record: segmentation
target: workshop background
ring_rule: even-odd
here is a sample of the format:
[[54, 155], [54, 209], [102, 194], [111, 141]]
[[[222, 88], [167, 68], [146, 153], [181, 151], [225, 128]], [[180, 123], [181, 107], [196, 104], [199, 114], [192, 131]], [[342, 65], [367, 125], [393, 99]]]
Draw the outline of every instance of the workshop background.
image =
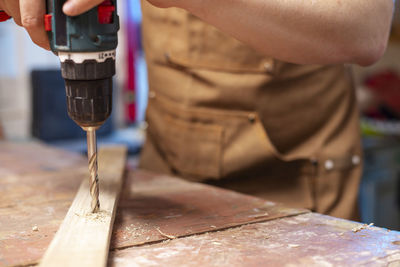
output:
[[[0, 24], [0, 121], [0, 139], [23, 142], [35, 139], [73, 151], [84, 152], [86, 148], [84, 133], [67, 115], [65, 101], [65, 90], [59, 69], [59, 60], [55, 55], [34, 45], [25, 31], [10, 20]], [[389, 46], [384, 56], [378, 63], [366, 68], [354, 66], [354, 79], [357, 86], [357, 93], [360, 105], [365, 164], [363, 178], [360, 190], [360, 209], [363, 222], [400, 231], [400, 6], [398, 0]], [[117, 52], [117, 74], [114, 80], [114, 108], [112, 116], [99, 132], [99, 144], [110, 143], [122, 143], [128, 145], [130, 155], [137, 155], [143, 142], [146, 125], [144, 117], [147, 100], [147, 82], [146, 65], [140, 42], [140, 28], [141, 18], [139, 0], [119, 0], [118, 5], [121, 27]]]

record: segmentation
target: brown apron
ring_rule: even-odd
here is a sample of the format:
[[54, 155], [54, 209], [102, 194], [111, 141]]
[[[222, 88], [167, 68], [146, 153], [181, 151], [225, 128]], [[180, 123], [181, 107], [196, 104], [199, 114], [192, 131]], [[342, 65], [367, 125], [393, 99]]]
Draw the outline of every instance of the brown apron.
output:
[[143, 18], [143, 41], [147, 58], [150, 90], [147, 117], [148, 126], [147, 137], [141, 156], [141, 168], [177, 175], [193, 181], [201, 181], [286, 204], [292, 207], [304, 207], [318, 212], [349, 219], [357, 219], [357, 195], [361, 172], [361, 156], [358, 114], [350, 73], [343, 65], [322, 66], [310, 65], [305, 66], [286, 63], [259, 54], [252, 49], [181, 9], [158, 9], [142, 0]]

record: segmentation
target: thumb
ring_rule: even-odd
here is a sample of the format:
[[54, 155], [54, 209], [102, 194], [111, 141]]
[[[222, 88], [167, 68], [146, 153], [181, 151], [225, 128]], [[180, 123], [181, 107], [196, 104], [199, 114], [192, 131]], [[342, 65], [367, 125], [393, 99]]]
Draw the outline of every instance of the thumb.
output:
[[105, 0], [69, 0], [64, 4], [63, 8], [63, 12], [68, 16], [76, 16], [81, 14], [87, 11], [103, 2]]

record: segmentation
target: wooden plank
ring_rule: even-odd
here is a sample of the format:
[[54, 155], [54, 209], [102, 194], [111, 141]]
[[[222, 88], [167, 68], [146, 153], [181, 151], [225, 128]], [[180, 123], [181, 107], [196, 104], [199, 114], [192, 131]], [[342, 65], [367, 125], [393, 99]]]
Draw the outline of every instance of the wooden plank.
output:
[[400, 266], [400, 232], [374, 227], [367, 227], [358, 223], [313, 213], [301, 215], [247, 225], [216, 232], [175, 239], [168, 242], [163, 242], [131, 247], [111, 252], [109, 258], [109, 266], [115, 267], [130, 266], [231, 266], [333, 266]]
[[88, 179], [84, 179], [72, 204], [67, 214], [56, 235], [45, 254], [41, 262], [40, 266], [105, 266], [107, 262], [108, 251], [118, 198], [122, 186], [124, 170], [126, 161], [126, 148], [122, 147], [112, 147], [99, 150], [99, 170], [100, 194], [99, 198], [101, 207], [99, 212], [95, 213], [90, 213], [90, 206], [91, 198], [89, 192], [89, 188]]
[[179, 237], [193, 235], [206, 232], [219, 230], [240, 225], [290, 216], [309, 212], [309, 210], [289, 208], [273, 202], [204, 184], [190, 182], [177, 178], [141, 170], [136, 170], [128, 173], [119, 204], [112, 240], [111, 247], [116, 249], [170, 239], [169, 237]]

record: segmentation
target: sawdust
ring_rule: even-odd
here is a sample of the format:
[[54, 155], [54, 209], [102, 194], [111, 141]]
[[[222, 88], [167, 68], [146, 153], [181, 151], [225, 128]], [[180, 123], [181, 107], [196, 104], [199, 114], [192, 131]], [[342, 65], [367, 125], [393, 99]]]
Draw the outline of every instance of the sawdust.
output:
[[39, 229], [37, 225], [35, 225], [32, 227], [32, 231], [36, 231], [35, 232], [39, 231]]
[[368, 224], [364, 224], [356, 227], [351, 230], [355, 233], [362, 231], [361, 230], [367, 229], [374, 225], [373, 223], [369, 223], [371, 224], [366, 225]]
[[111, 215], [109, 212], [102, 210], [99, 211], [94, 213], [87, 213], [85, 216], [86, 219], [91, 220], [105, 222], [109, 217], [110, 219]]
[[[125, 240], [132, 238], [137, 238], [145, 234], [146, 231], [147, 233], [146, 227], [147, 229], [148, 224], [146, 223], [147, 224], [143, 224], [143, 226], [135, 226], [134, 224], [130, 224], [130, 226], [126, 226], [124, 231], [124, 234], [122, 238]], [[146, 238], [147, 241], [150, 240], [150, 236]]]
[[91, 221], [106, 222], [109, 218], [110, 220], [111, 215], [110, 213], [104, 210], [100, 210], [100, 211], [93, 213], [79, 214], [75, 212], [75, 215], [79, 217], [83, 218], [86, 220]]

